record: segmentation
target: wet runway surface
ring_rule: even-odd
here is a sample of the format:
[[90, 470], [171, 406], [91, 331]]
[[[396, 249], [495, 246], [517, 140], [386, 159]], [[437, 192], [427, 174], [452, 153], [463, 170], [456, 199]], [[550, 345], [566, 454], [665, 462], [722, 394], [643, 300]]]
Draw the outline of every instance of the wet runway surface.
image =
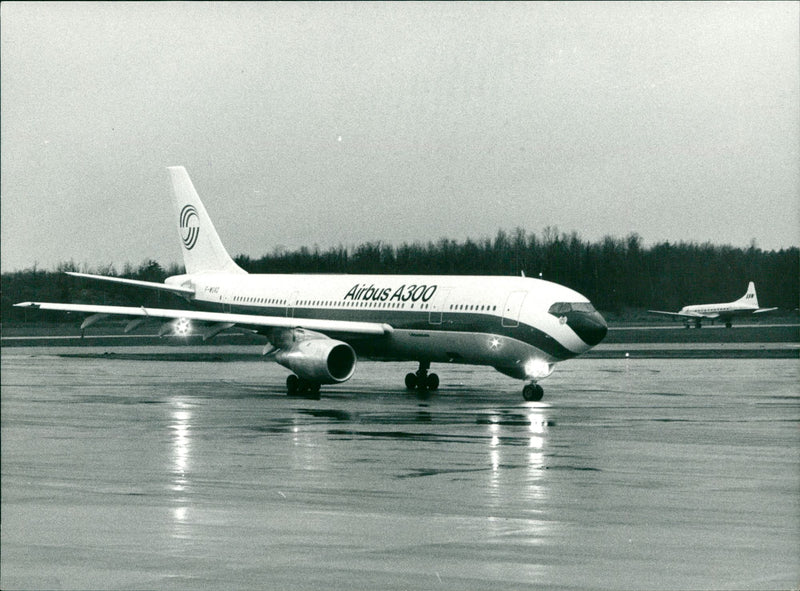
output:
[[543, 403], [522, 402], [521, 384], [485, 368], [436, 366], [443, 388], [430, 398], [407, 394], [400, 384], [413, 365], [360, 362], [355, 377], [345, 385], [325, 388], [321, 401], [285, 397], [285, 370], [270, 362], [179, 362], [33, 356], [22, 350], [4, 350], [2, 358], [2, 588], [76, 588], [477, 589], [481, 588], [542, 589], [791, 589], [800, 583], [800, 399], [797, 359], [581, 359], [559, 365], [545, 385]]

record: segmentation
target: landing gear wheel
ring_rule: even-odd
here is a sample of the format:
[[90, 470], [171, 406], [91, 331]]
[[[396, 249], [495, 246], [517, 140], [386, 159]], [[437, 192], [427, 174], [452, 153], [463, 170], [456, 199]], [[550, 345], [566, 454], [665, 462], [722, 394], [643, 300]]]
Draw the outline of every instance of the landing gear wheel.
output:
[[290, 396], [303, 396], [318, 400], [320, 397], [320, 384], [315, 382], [311, 382], [300, 378], [293, 374], [288, 376], [286, 381], [287, 385], [287, 394]]
[[725, 327], [728, 328], [732, 328], [732, 322], [729, 321], [725, 323]]
[[439, 378], [437, 374], [433, 373], [427, 376], [426, 385], [428, 391], [434, 391], [438, 389], [439, 385]]
[[307, 397], [315, 400], [319, 400], [321, 396], [320, 395], [320, 391], [321, 385], [318, 383], [312, 383], [308, 382], [305, 390]]
[[293, 374], [288, 376], [286, 381], [287, 389], [287, 394], [290, 396], [296, 395], [298, 393], [300, 386], [300, 379], [295, 375]]
[[434, 373], [428, 374], [430, 363], [429, 361], [420, 361], [419, 368], [416, 373], [408, 373], [405, 377], [405, 385], [408, 390], [417, 390], [422, 392], [427, 391], [434, 391], [438, 389], [440, 383], [438, 375]]
[[417, 376], [413, 373], [408, 373], [405, 377], [405, 385], [408, 390], [412, 390], [416, 389], [417, 385]]
[[533, 383], [524, 386], [523, 391], [523, 396], [524, 400], [529, 401], [540, 401], [543, 397], [544, 392], [542, 387], [540, 385]]

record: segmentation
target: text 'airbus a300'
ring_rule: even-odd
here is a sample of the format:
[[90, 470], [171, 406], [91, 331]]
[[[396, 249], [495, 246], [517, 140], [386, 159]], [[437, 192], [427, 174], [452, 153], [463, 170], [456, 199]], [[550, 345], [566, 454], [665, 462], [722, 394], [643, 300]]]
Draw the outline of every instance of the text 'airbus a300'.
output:
[[527, 400], [541, 400], [544, 391], [537, 381], [551, 374], [555, 363], [581, 355], [599, 343], [607, 333], [607, 324], [586, 297], [560, 284], [524, 277], [401, 275], [247, 274], [228, 255], [184, 167], [169, 167], [186, 274], [167, 278], [165, 284], [78, 273], [72, 275], [171, 292], [191, 302], [192, 310], [32, 302], [16, 304], [23, 307], [89, 313], [84, 326], [109, 314], [132, 317], [126, 331], [149, 319], [167, 320], [170, 330], [184, 330], [193, 323], [200, 327], [205, 339], [232, 328], [262, 335], [268, 342], [265, 351], [294, 373], [287, 378], [288, 393], [318, 396], [320, 385], [345, 382], [353, 375], [358, 355], [379, 360], [406, 360], [418, 362], [418, 371], [406, 375], [405, 384], [408, 389], [437, 390], [439, 383], [438, 375], [428, 372], [431, 362], [488, 365], [507, 375], [527, 382], [522, 395]]

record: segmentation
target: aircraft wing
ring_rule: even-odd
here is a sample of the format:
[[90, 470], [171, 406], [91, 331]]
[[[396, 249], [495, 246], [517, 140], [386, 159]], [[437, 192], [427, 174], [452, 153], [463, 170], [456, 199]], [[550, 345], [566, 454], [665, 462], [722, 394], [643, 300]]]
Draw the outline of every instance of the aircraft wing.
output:
[[303, 328], [314, 331], [366, 335], [384, 335], [392, 332], [392, 327], [387, 324], [366, 322], [267, 316], [186, 310], [153, 308], [55, 303], [31, 302], [16, 303], [15, 307], [71, 312], [159, 319], [184, 319], [254, 328]]
[[716, 315], [705, 315], [690, 313], [674, 312], [664, 311], [648, 310], [649, 313], [657, 314], [666, 315], [685, 318], [690, 318], [694, 319], [699, 318], [710, 318], [718, 316]]

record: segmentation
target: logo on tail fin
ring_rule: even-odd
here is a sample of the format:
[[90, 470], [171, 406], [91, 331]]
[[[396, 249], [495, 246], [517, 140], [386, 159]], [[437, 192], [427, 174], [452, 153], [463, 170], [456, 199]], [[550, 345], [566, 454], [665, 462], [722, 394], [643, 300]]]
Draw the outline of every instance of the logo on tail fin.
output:
[[181, 235], [183, 243], [187, 250], [191, 250], [196, 244], [199, 234], [199, 219], [197, 211], [193, 205], [185, 205], [181, 211], [180, 215], [179, 226], [181, 230]]

